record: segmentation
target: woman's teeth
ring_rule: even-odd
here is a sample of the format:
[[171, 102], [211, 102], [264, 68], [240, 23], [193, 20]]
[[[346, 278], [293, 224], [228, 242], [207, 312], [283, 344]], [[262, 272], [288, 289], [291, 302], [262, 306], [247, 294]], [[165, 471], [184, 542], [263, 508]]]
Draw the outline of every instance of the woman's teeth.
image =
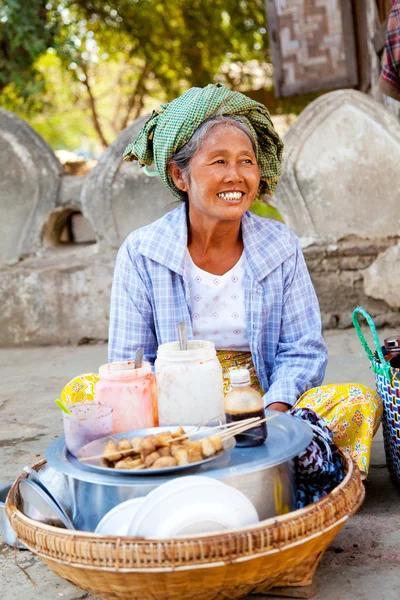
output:
[[243, 194], [243, 192], [229, 192], [227, 193], [223, 193], [217, 194], [218, 196], [219, 197], [225, 200], [232, 201], [236, 200], [240, 200]]

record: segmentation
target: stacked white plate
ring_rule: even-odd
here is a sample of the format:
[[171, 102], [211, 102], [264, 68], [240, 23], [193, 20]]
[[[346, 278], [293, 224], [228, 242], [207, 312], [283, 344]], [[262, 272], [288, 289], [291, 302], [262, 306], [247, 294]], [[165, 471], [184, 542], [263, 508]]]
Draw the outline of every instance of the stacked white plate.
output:
[[125, 535], [152, 538], [167, 538], [215, 533], [241, 528], [255, 524], [259, 519], [256, 509], [250, 500], [240, 491], [212, 478], [197, 476], [189, 476], [175, 479], [160, 486], [149, 493], [146, 497], [127, 501], [117, 506], [105, 516], [96, 528], [97, 533], [116, 535]]

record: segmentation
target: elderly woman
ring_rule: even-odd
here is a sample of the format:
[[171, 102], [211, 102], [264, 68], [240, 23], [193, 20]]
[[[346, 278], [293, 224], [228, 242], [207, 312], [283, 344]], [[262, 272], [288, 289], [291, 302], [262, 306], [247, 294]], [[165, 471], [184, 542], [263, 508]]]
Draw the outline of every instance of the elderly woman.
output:
[[284, 224], [255, 216], [249, 210], [254, 200], [266, 193], [272, 195], [279, 180], [283, 145], [264, 106], [218, 83], [202, 89], [192, 88], [179, 98], [153, 112], [137, 138], [125, 151], [124, 160], [137, 160], [145, 169], [154, 162], [164, 184], [182, 201], [182, 205], [157, 221], [130, 234], [119, 251], [115, 268], [111, 305], [109, 345], [109, 361], [132, 360], [138, 347], [143, 347], [147, 361], [154, 362], [158, 345], [177, 339], [177, 322], [186, 321], [189, 339], [206, 339], [214, 342], [225, 376], [232, 366], [250, 366], [253, 386], [263, 392], [266, 408], [284, 411], [293, 406], [311, 408], [325, 419], [333, 431], [336, 443], [351, 451], [363, 473], [367, 473], [372, 437], [379, 423], [381, 407], [377, 395], [360, 385], [316, 387], [322, 383], [327, 361], [327, 351], [322, 337], [319, 306], [297, 237]]

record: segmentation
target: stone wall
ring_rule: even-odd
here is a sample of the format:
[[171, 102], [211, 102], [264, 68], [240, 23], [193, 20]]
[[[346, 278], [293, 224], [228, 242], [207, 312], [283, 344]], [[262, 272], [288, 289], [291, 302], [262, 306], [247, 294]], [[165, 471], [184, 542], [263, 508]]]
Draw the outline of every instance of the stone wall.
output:
[[[66, 175], [49, 147], [22, 121], [4, 110], [0, 111], [0, 164], [5, 175], [0, 184], [0, 205], [2, 217], [0, 231], [0, 345], [75, 344], [107, 339], [112, 272], [118, 247], [129, 232], [156, 219], [176, 205], [175, 199], [157, 178], [147, 178], [136, 164], [121, 162], [122, 150], [137, 134], [144, 120], [139, 120], [122, 132], [90, 173], [83, 176]], [[276, 196], [276, 203], [291, 228], [299, 235], [320, 303], [325, 328], [350, 327], [352, 309], [360, 303], [373, 315], [377, 325], [400, 326], [400, 191], [397, 166], [400, 162], [400, 129], [396, 120], [377, 103], [358, 92], [340, 91], [321, 97], [304, 111], [286, 135], [283, 172]]]

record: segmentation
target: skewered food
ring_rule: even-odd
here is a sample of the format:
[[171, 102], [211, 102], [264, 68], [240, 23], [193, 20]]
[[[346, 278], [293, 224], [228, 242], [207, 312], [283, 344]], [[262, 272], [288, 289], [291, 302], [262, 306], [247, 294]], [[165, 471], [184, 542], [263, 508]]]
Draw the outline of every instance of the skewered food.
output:
[[124, 438], [116, 442], [109, 440], [104, 448], [103, 457], [105, 466], [118, 469], [159, 469], [176, 466], [182, 466], [199, 462], [214, 455], [223, 450], [222, 438], [218, 435], [214, 435], [198, 440], [192, 440], [188, 437], [183, 428], [179, 427], [175, 432], [166, 431], [155, 435], [149, 435], [145, 437], [136, 437], [130, 440]]
[[153, 464], [151, 468], [156, 469], [161, 469], [166, 467], [177, 466], [177, 462], [175, 458], [173, 457], [159, 457]]
[[117, 444], [112, 440], [109, 440], [106, 445], [104, 451], [104, 458], [108, 460], [109, 461], [117, 461], [121, 459], [122, 458], [122, 454], [118, 452]]
[[143, 463], [143, 462], [141, 458], [138, 459], [134, 459], [130, 456], [116, 462], [114, 466], [114, 468], [119, 469], [135, 469], [139, 467], [142, 467]]
[[157, 459], [161, 458], [160, 454], [156, 451], [146, 456], [146, 457], [144, 460], [144, 464], [146, 468], [148, 468], [152, 466], [157, 460]]

